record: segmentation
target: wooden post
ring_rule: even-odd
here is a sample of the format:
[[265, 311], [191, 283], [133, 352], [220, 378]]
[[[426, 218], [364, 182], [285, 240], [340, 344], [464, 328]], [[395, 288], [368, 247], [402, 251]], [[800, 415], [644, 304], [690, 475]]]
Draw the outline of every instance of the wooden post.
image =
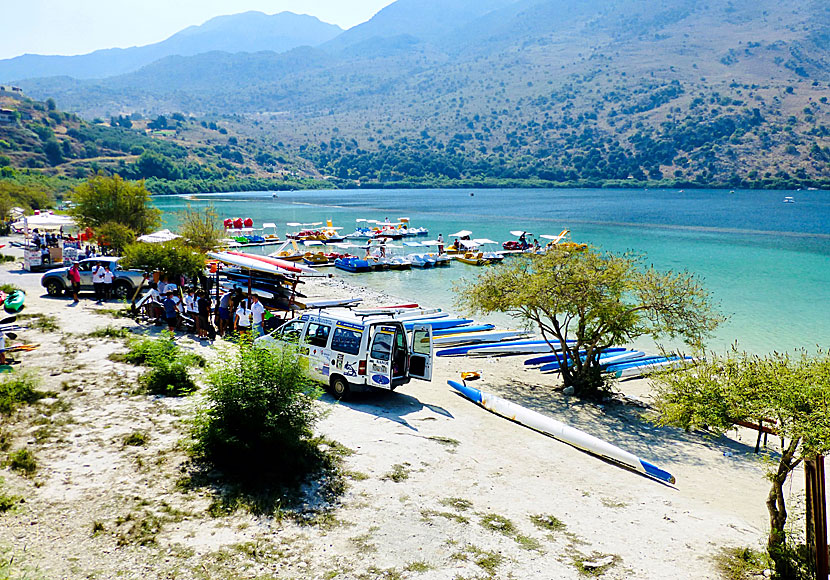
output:
[[805, 461], [806, 493], [806, 532], [808, 549], [815, 564], [816, 576], [817, 580], [828, 580], [828, 555], [825, 480], [823, 456], [819, 456], [814, 459]]

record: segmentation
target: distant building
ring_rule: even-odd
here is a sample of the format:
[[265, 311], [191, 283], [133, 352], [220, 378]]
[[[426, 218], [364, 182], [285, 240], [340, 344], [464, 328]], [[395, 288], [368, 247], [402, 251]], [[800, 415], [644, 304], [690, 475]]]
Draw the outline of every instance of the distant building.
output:
[[0, 109], [0, 123], [12, 123], [16, 122], [16, 118], [15, 111], [8, 109]]
[[0, 85], [0, 94], [4, 93], [8, 93], [17, 96], [22, 96], [24, 91], [19, 87], [8, 85]]

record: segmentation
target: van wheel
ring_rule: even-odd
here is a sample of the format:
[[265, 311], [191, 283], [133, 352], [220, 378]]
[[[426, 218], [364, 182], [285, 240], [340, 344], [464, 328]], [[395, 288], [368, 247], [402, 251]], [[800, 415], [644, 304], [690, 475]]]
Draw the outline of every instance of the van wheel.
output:
[[113, 297], [120, 301], [127, 300], [130, 294], [134, 289], [127, 283], [122, 281], [114, 284], [113, 291]]
[[336, 376], [332, 378], [330, 385], [332, 394], [338, 399], [345, 399], [349, 397], [350, 393], [350, 388], [348, 382], [344, 378], [339, 376]]

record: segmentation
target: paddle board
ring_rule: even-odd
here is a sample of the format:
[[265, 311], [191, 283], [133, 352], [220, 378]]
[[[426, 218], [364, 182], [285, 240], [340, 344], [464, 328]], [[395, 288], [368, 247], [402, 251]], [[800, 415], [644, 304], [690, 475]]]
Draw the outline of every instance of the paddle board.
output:
[[492, 342], [508, 340], [515, 340], [529, 336], [527, 332], [512, 330], [494, 330], [478, 332], [455, 334], [433, 338], [433, 344], [437, 346], [459, 346], [475, 344], [485, 342]]
[[672, 368], [680, 366], [684, 363], [694, 361], [693, 357], [685, 357], [681, 359], [676, 358], [659, 361], [655, 361], [642, 365], [637, 365], [617, 370], [614, 374], [615, 378], [621, 379], [639, 377], [644, 373], [649, 371]]
[[485, 349], [492, 348], [498, 346], [508, 347], [531, 346], [538, 346], [543, 345], [550, 350], [548, 344], [543, 340], [534, 339], [532, 340], [524, 340], [500, 342], [494, 342], [441, 349], [436, 352], [436, 356], [452, 356], [465, 355], [470, 352]]
[[450, 328], [448, 329], [434, 330], [433, 335], [434, 337], [465, 333], [470, 333], [483, 331], [487, 331], [495, 329], [495, 326], [491, 324], [483, 324], [481, 325], [470, 325], [462, 327]]
[[496, 396], [462, 384], [455, 381], [448, 381], [450, 386], [472, 401], [492, 412], [607, 460], [615, 462], [645, 475], [670, 484], [676, 483], [674, 476], [650, 463], [622, 449], [589, 434], [546, 416]]
[[415, 325], [428, 325], [435, 329], [460, 327], [469, 324], [474, 320], [468, 319], [438, 318], [440, 319], [404, 320], [404, 326], [406, 330], [412, 330]]
[[[524, 365], [529, 366], [539, 365], [553, 362], [557, 362], [561, 359], [561, 355], [550, 354], [531, 358], [524, 361]], [[623, 347], [612, 347], [602, 351], [602, 353], [609, 353], [613, 352], [617, 353], [627, 351], [627, 349]], [[584, 351], [580, 351], [580, 355], [584, 355]]]
[[[627, 351], [623, 353], [619, 352], [600, 354], [599, 361], [600, 366], [617, 362], [621, 362], [644, 356], [643, 352], [637, 351]], [[551, 362], [543, 365], [538, 369], [542, 372], [560, 372], [561, 370], [560, 362]], [[572, 364], [569, 356], [568, 358], [568, 365]]]

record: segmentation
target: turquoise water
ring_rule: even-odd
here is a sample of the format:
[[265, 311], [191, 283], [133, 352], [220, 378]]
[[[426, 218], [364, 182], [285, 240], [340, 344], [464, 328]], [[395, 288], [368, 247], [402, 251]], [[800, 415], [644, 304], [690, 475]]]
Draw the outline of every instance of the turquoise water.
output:
[[[275, 200], [270, 193], [236, 194], [154, 198], [157, 206], [164, 211], [165, 227], [176, 228], [176, 212], [187, 206], [213, 205], [221, 217], [252, 217], [258, 227], [264, 222], [276, 222], [280, 236], [297, 228], [287, 228], [286, 222], [313, 222], [331, 219], [347, 233], [353, 231], [356, 218], [384, 220], [410, 217], [414, 226], [428, 227], [431, 239], [442, 233], [449, 244], [451, 233], [463, 229], [472, 230], [473, 237], [504, 241], [511, 238], [509, 230], [527, 230], [536, 234], [558, 234], [564, 227], [571, 230], [572, 239], [615, 252], [637, 252], [658, 269], [688, 270], [702, 277], [729, 320], [719, 328], [709, 347], [721, 351], [737, 340], [741, 348], [758, 353], [830, 346], [830, 195], [826, 192], [735, 191], [705, 190], [461, 190], [388, 190], [280, 192]], [[333, 270], [339, 275], [408, 300], [448, 308], [453, 304], [452, 282], [474, 276], [479, 269], [455, 262], [450, 268], [352, 275]], [[797, 198], [794, 204], [781, 203], [786, 194]]]

